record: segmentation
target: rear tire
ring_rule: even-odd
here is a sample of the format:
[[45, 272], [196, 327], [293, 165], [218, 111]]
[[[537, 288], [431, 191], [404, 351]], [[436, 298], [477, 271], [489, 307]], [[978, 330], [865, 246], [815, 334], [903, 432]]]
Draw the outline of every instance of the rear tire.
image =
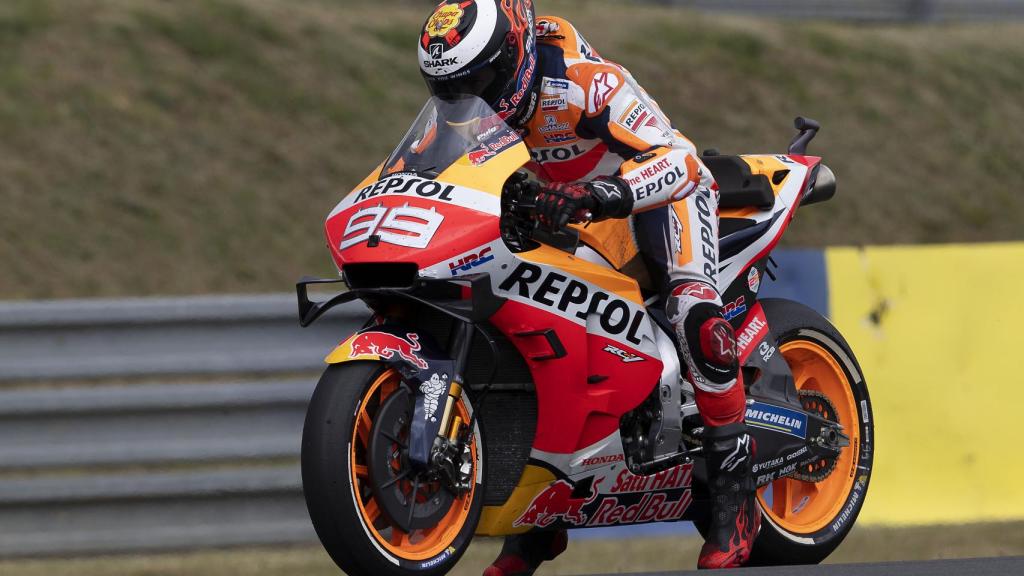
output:
[[[365, 459], [373, 424], [356, 425], [373, 417], [383, 404], [383, 400], [400, 386], [406, 386], [395, 371], [378, 362], [352, 362], [328, 367], [321, 378], [309, 404], [303, 432], [301, 463], [304, 495], [313, 525], [325, 549], [338, 566], [350, 576], [438, 576], [446, 573], [453, 567], [470, 544], [479, 519], [483, 501], [482, 470], [483, 447], [479, 427], [474, 437], [476, 485], [471, 492], [455, 499], [448, 513], [431, 529], [415, 530], [407, 534], [398, 529], [376, 503], [369, 485], [371, 481]], [[465, 394], [455, 409], [473, 414]]]
[[[794, 371], [798, 388], [825, 393], [836, 408], [845, 433], [850, 436], [850, 446], [846, 448], [829, 476], [815, 485], [792, 479], [776, 481], [780, 488], [810, 495], [796, 503], [797, 514], [783, 509], [781, 514], [771, 509], [766, 499], [768, 488], [762, 489], [758, 498], [763, 514], [761, 531], [754, 544], [749, 565], [760, 566], [820, 563], [838, 547], [852, 528], [863, 506], [872, 471], [874, 444], [873, 421], [869, 394], [861, 369], [850, 346], [830, 322], [812, 309], [796, 302], [779, 299], [766, 299], [761, 301], [769, 325], [778, 342], [777, 346]], [[809, 370], [808, 366], [816, 363], [834, 368], [836, 376], [832, 382], [824, 382], [830, 370]], [[818, 495], [833, 500], [814, 503]], [[791, 483], [787, 489], [781, 482]]]

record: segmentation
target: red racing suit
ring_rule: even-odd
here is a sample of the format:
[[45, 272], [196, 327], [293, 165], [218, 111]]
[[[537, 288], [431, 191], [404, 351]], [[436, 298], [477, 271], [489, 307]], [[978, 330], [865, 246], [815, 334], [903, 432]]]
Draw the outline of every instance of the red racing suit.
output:
[[[624, 67], [601, 57], [567, 20], [555, 17], [538, 17], [537, 101], [533, 114], [520, 129], [532, 155], [530, 169], [541, 182], [588, 182], [600, 176], [616, 175], [627, 183], [632, 194], [632, 215], [628, 217], [629, 233], [619, 240], [633, 246], [645, 271], [649, 273], [652, 287], [679, 300], [667, 310], [675, 326], [694, 325], [689, 330], [676, 329], [681, 338], [680, 351], [697, 392], [697, 401], [708, 426], [742, 422], [745, 400], [742, 386], [736, 386], [736, 368], [723, 371], [707, 359], [715, 354], [716, 341], [700, 343], [702, 322], [688, 322], [688, 317], [703, 305], [719, 316], [722, 303], [718, 283], [718, 190], [712, 175], [698, 157], [695, 146], [677, 130], [655, 102]], [[628, 262], [612, 262], [604, 255], [595, 256], [630, 274]]]

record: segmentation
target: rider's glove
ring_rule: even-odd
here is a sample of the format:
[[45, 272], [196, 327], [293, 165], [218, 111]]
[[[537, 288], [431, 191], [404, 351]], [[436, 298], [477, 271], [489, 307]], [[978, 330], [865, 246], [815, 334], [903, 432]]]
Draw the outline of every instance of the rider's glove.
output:
[[631, 214], [633, 196], [627, 184], [618, 177], [602, 177], [585, 184], [552, 183], [544, 187], [536, 198], [536, 209], [539, 221], [551, 231], [558, 231], [570, 222], [597, 221], [609, 218], [621, 218]]
[[587, 220], [588, 209], [592, 203], [590, 191], [582, 184], [552, 183], [543, 187], [536, 198], [536, 211], [538, 219], [541, 225], [553, 232], [560, 230], [571, 222], [581, 222]]

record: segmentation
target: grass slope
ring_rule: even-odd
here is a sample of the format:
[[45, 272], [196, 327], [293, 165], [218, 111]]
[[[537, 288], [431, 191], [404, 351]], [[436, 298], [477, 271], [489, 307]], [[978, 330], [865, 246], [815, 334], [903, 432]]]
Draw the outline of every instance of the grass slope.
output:
[[[0, 10], [0, 298], [281, 291], [303, 272], [333, 272], [322, 242], [321, 222], [334, 203], [396, 144], [425, 97], [413, 56], [416, 31], [430, 8], [423, 2], [347, 2], [323, 0], [76, 0], [4, 0]], [[1024, 146], [1024, 26], [1012, 25], [915, 28], [772, 22], [609, 3], [539, 0], [541, 11], [569, 16], [604, 55], [627, 65], [697, 145], [732, 152], [783, 151], [791, 133], [791, 117], [805, 113], [826, 126], [812, 149], [825, 156], [841, 178], [837, 201], [805, 211], [786, 240], [795, 245], [1000, 240], [1020, 239], [1024, 228], [1024, 199], [1018, 189], [1017, 161]]]
[[[239, 575], [282, 576], [329, 576], [341, 574], [320, 546], [281, 547], [150, 555], [51, 560], [9, 561], [0, 563], [0, 576], [43, 576], [55, 574], [73, 574], [77, 576], [215, 576]], [[913, 528], [858, 527], [829, 559], [828, 563], [880, 562], [1024, 555], [1024, 523], [1007, 523]], [[692, 570], [702, 542], [697, 537], [640, 539], [619, 541], [597, 540], [572, 540], [567, 552], [538, 571], [538, 576]], [[473, 543], [450, 576], [477, 576], [497, 555], [501, 546], [501, 540], [482, 539]]]

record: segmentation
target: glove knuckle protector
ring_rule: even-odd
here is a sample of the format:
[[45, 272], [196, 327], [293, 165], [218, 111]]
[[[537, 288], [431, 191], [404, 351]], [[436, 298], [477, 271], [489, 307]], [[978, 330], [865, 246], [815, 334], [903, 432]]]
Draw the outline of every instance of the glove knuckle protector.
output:
[[540, 221], [553, 231], [560, 229], [566, 225], [580, 209], [584, 199], [590, 196], [590, 192], [583, 186], [577, 184], [553, 183], [546, 186], [537, 197], [537, 210]]

